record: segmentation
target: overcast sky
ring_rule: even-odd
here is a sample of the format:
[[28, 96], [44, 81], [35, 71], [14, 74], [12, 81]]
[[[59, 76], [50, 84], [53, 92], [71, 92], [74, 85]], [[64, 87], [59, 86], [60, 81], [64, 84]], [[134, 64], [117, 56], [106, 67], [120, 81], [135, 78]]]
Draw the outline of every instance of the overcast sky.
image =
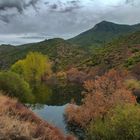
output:
[[0, 44], [21, 44], [25, 43], [34, 42], [50, 38], [59, 37], [67, 39], [93, 27], [94, 25], [103, 20], [111, 21], [122, 24], [133, 24], [140, 23], [140, 0], [0, 0]]

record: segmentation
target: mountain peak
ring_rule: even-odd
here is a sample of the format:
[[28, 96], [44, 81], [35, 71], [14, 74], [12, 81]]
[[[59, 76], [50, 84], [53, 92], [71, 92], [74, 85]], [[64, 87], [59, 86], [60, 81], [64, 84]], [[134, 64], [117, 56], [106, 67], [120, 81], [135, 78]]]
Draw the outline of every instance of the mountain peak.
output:
[[86, 31], [71, 39], [70, 38], [70, 42], [83, 46], [100, 46], [106, 42], [106, 43], [111, 41], [113, 39], [117, 38], [122, 35], [129, 34], [127, 33], [132, 33], [136, 31], [139, 31], [140, 29], [140, 24], [135, 25], [131, 25], [119, 24], [108, 21], [105, 21], [105, 20], [98, 23], [92, 28], [87, 31]]
[[111, 29], [116, 28], [117, 24], [107, 21], [105, 21], [105, 20], [101, 22], [96, 24], [93, 28], [95, 30], [101, 31], [99, 30], [104, 31], [109, 31]]
[[96, 24], [104, 24], [113, 23], [105, 20], [102, 21]]

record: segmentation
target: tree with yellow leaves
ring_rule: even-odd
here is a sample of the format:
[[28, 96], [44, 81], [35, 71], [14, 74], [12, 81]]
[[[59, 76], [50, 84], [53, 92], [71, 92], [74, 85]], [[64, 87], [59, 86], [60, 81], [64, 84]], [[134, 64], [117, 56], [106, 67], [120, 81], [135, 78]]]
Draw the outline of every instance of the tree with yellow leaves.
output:
[[17, 73], [21, 75], [26, 81], [31, 82], [41, 81], [41, 79], [45, 74], [50, 75], [51, 73], [51, 64], [47, 56], [44, 55], [38, 52], [30, 52], [26, 57], [25, 59], [17, 61], [11, 68], [12, 71]]

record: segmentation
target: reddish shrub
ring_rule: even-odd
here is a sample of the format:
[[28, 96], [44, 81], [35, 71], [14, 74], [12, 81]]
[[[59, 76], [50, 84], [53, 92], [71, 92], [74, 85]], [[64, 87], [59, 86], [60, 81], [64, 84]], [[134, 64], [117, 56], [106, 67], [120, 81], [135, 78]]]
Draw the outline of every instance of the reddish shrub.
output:
[[110, 109], [119, 104], [131, 103], [134, 104], [136, 103], [136, 99], [135, 96], [133, 96], [129, 90], [127, 90], [123, 84], [123, 80], [125, 76], [125, 74], [123, 73], [118, 73], [117, 71], [113, 70], [111, 70], [103, 76], [96, 79], [97, 80], [91, 81], [93, 80], [87, 81], [85, 82], [84, 86], [87, 91], [87, 93], [84, 99], [83, 98], [83, 103], [81, 106], [73, 105], [72, 104], [67, 107], [66, 112], [68, 121], [77, 123], [78, 124], [83, 127], [87, 125], [91, 120], [95, 120], [97, 118], [101, 118], [103, 119]]
[[[75, 139], [71, 136], [66, 137], [56, 128], [52, 126], [45, 121], [42, 120], [27, 108], [23, 105], [16, 101], [4, 96], [0, 96], [0, 126], [3, 126], [2, 129], [0, 127], [0, 136], [1, 134], [3, 135], [2, 139], [11, 139], [11, 136], [14, 136], [16, 140], [16, 138], [18, 138], [25, 137], [29, 139], [33, 139], [35, 138], [41, 140], [66, 140], [71, 138], [71, 140], [73, 140]], [[18, 133], [17, 131], [18, 129]]]

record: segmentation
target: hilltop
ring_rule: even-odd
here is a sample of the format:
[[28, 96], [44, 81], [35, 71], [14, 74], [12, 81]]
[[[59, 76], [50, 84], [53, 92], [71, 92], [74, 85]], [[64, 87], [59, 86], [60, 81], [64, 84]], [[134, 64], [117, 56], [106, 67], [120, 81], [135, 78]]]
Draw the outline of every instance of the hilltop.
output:
[[121, 69], [124, 68], [129, 70], [134, 73], [135, 73], [137, 78], [140, 78], [139, 68], [140, 66], [140, 31], [124, 36], [122, 36], [115, 40], [107, 44], [103, 47], [98, 48], [94, 48], [91, 54], [91, 57], [84, 62], [78, 67], [82, 68], [84, 67], [89, 69], [93, 68], [96, 69], [98, 66], [98, 71], [104, 71], [108, 70], [112, 68], [117, 68]]
[[115, 39], [121, 35], [126, 35], [126, 34], [135, 32], [140, 30], [140, 24], [130, 25], [128, 25], [118, 24], [106, 21], [103, 21], [97, 24], [91, 29], [82, 33], [75, 37], [68, 40], [69, 42], [83, 46], [87, 47], [90, 46], [98, 46], [105, 45], [105, 43], [107, 43], [113, 40], [114, 39]]

